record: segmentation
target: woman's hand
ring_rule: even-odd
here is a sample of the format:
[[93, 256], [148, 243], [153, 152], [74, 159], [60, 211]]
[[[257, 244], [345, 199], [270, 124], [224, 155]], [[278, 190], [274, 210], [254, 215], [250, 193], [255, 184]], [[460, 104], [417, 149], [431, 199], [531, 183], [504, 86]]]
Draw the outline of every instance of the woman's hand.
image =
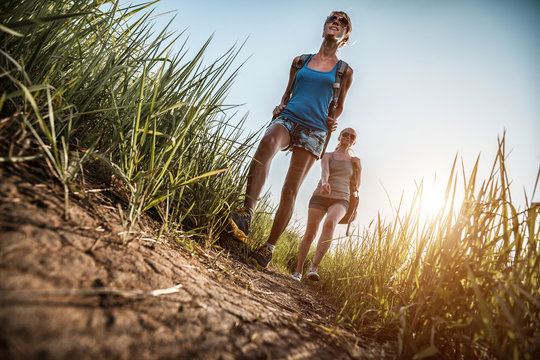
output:
[[329, 132], [333, 132], [337, 129], [338, 125], [337, 119], [329, 116], [327, 118], [327, 127]]
[[283, 110], [286, 106], [285, 104], [280, 104], [274, 108], [273, 112], [273, 116], [275, 117], [279, 115]]
[[325, 195], [330, 194], [331, 192], [331, 187], [329, 183], [322, 183], [321, 186], [321, 193]]

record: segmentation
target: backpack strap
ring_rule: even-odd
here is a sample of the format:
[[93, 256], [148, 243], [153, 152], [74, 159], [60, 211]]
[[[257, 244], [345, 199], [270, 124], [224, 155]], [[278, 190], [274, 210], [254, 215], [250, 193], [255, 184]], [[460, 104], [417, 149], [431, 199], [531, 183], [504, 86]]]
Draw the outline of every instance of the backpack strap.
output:
[[297, 63], [296, 64], [292, 64], [291, 66], [295, 71], [295, 73], [290, 87], [287, 92], [288, 97], [290, 97], [294, 88], [295, 83], [296, 79], [296, 75], [297, 73], [304, 65], [312, 55], [313, 54], [302, 54], [304, 55], [300, 55], [300, 57]]
[[343, 80], [348, 69], [348, 63], [342, 60], [339, 60], [337, 66], [336, 78], [333, 84], [333, 97], [331, 105], [331, 109], [329, 109], [329, 115], [334, 115], [336, 110], [341, 89]]
[[300, 55], [300, 57], [299, 61], [295, 64], [292, 65], [292, 67], [296, 69], [296, 71], [300, 70], [311, 56], [313, 55], [311, 54], [302, 54], [304, 55]]
[[[348, 69], [349, 65], [344, 60], [339, 60], [337, 66], [336, 78], [333, 84], [333, 98], [328, 110], [328, 116], [333, 117], [337, 108], [338, 102], [343, 80]], [[330, 134], [328, 131], [326, 139], [320, 158], [324, 155], [330, 138]]]

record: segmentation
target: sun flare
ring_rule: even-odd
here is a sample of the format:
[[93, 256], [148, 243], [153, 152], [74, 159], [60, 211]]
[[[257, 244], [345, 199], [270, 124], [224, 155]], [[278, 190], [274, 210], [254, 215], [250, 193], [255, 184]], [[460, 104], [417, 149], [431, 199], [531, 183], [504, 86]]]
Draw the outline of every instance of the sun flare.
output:
[[444, 195], [442, 192], [436, 191], [433, 188], [428, 190], [424, 190], [421, 200], [421, 207], [423, 212], [427, 215], [434, 215], [438, 213], [442, 210], [445, 204], [444, 199]]
[[445, 210], [447, 210], [450, 200], [451, 199], [445, 200], [445, 192], [444, 188], [435, 184], [427, 184], [423, 183], [419, 189], [420, 203], [419, 203], [421, 214], [427, 218], [433, 218], [435, 217]]

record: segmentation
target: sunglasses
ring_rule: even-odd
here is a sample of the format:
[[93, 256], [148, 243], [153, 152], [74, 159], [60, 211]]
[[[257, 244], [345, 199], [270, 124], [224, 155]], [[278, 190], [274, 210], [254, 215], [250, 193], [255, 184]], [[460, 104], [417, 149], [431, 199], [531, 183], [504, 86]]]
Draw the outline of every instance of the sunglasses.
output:
[[344, 132], [343, 134], [342, 132], [342, 137], [347, 137], [351, 139], [351, 140], [355, 140], [356, 139], [356, 135], [352, 134], [353, 133]]
[[338, 20], [339, 23], [344, 26], [349, 26], [349, 23], [347, 19], [343, 17], [339, 17], [335, 15], [331, 15], [333, 16], [329, 16], [326, 20], [326, 23], [332, 22], [336, 20]]

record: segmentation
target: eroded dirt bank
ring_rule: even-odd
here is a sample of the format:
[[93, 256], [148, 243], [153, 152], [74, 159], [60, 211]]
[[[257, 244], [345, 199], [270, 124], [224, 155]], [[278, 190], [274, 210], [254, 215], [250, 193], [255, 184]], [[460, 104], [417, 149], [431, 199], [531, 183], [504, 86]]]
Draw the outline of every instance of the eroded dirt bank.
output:
[[[335, 311], [327, 305], [305, 284], [297, 284], [275, 269], [263, 273], [234, 257], [227, 257], [215, 250], [198, 248], [193, 253], [173, 242], [154, 243], [158, 224], [146, 218], [134, 237], [124, 246], [118, 234], [121, 230], [114, 201], [105, 191], [94, 191], [83, 196], [72, 196], [69, 221], [62, 219], [63, 206], [60, 189], [52, 179], [26, 165], [0, 165], [0, 177], [0, 358], [25, 359], [112, 359], [194, 358], [199, 359], [336, 359], [384, 357], [384, 353], [365, 342], [359, 344], [350, 330], [333, 327]], [[147, 291], [175, 288], [176, 293], [152, 296]]]

